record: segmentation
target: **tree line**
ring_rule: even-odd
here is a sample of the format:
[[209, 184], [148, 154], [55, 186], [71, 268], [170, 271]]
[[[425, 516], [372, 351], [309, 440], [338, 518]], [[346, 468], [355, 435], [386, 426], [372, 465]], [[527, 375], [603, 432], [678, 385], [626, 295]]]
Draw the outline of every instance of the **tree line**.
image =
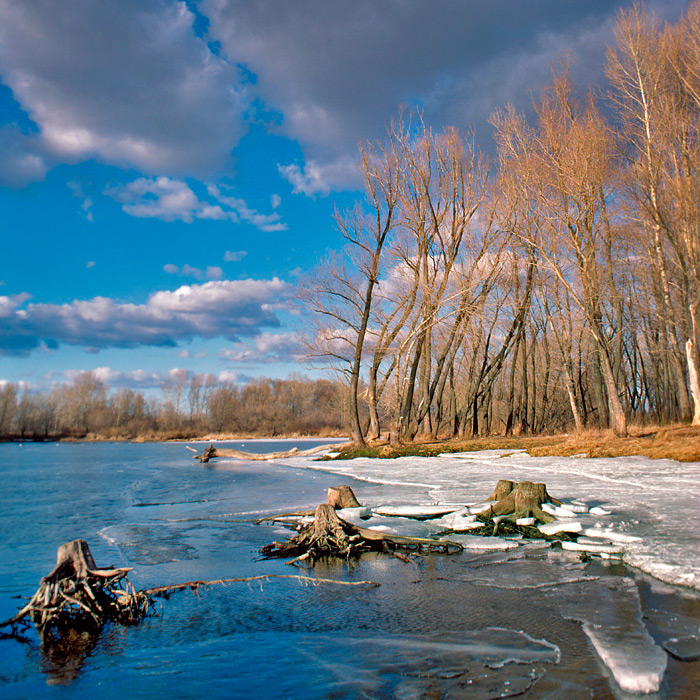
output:
[[677, 23], [661, 26], [639, 5], [620, 13], [606, 60], [607, 84], [602, 92], [575, 95], [565, 63], [554, 70], [552, 82], [534, 97], [531, 117], [508, 107], [492, 115], [497, 151], [492, 163], [457, 129], [432, 130], [418, 114], [393, 123], [384, 141], [361, 148], [366, 199], [353, 210], [335, 217], [346, 247], [324, 259], [305, 284], [302, 300], [316, 320], [307, 342], [313, 358], [344, 372], [349, 390], [349, 424], [352, 440], [360, 445], [387, 430], [394, 441], [410, 441], [419, 436], [463, 436], [495, 432], [512, 434], [597, 426], [625, 435], [629, 421], [640, 423], [688, 420], [700, 426], [700, 386], [698, 380], [698, 313], [700, 289], [700, 2], [693, 2]]
[[111, 391], [93, 372], [84, 372], [76, 376], [73, 382], [59, 385], [45, 392], [34, 392], [9, 382], [0, 387], [0, 439], [15, 440], [99, 437], [115, 439], [151, 438], [155, 439], [192, 438], [225, 434], [248, 436], [305, 435], [341, 435], [347, 422], [346, 388], [338, 382], [324, 379], [313, 380], [302, 377], [291, 377], [283, 380], [260, 378], [242, 386], [219, 380], [214, 376], [179, 371], [171, 374], [162, 389], [160, 397], [147, 397], [131, 388], [121, 388]]

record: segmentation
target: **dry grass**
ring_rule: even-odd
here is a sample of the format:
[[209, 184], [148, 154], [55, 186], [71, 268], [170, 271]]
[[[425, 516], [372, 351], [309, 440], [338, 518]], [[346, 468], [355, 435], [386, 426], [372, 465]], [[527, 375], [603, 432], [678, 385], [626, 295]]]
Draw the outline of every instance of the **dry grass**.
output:
[[567, 456], [598, 457], [641, 456], [672, 459], [683, 462], [700, 461], [700, 427], [679, 424], [665, 427], [630, 427], [628, 437], [622, 438], [614, 435], [612, 431], [586, 430], [577, 433], [543, 436], [502, 437], [496, 436], [464, 440], [449, 440], [414, 444], [393, 448], [386, 444], [377, 444], [361, 450], [355, 450], [350, 446], [340, 454], [340, 459], [361, 456], [388, 458], [412, 455], [429, 456], [447, 452], [474, 451], [496, 449], [523, 449], [533, 456]]

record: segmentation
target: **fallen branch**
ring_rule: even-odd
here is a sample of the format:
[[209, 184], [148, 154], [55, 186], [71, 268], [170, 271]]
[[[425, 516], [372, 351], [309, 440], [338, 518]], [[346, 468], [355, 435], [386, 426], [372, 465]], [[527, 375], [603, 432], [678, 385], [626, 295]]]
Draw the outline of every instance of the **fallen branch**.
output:
[[[345, 444], [325, 445], [321, 445], [305, 450], [299, 450], [295, 447], [290, 450], [266, 453], [252, 453], [238, 450], [231, 448], [218, 448], [210, 445], [200, 454], [195, 454], [193, 458], [198, 460], [202, 463], [207, 463], [211, 459], [221, 457], [230, 457], [243, 460], [251, 461], [263, 461], [267, 460], [311, 455], [326, 450], [336, 450], [341, 448]], [[186, 446], [190, 451], [197, 452], [193, 447]]]
[[268, 574], [248, 577], [231, 578], [212, 580], [197, 580], [179, 584], [159, 586], [141, 590], [139, 593], [149, 596], [161, 596], [168, 593], [181, 591], [187, 589], [196, 590], [204, 586], [218, 585], [237, 582], [242, 582], [265, 581], [271, 579], [295, 579], [312, 585], [325, 584], [330, 584], [350, 586], [368, 586], [377, 587], [381, 584], [371, 581], [341, 581], [329, 579], [311, 577], [299, 575]]

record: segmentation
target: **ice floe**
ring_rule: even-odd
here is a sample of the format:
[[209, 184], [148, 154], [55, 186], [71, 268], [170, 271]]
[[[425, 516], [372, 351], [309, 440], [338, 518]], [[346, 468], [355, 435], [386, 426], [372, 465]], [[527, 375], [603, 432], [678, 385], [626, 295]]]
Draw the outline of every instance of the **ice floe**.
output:
[[538, 528], [544, 535], [552, 535], [564, 532], [573, 534], [582, 532], [583, 528], [581, 522], [577, 521], [555, 521], [553, 522], [539, 525]]
[[635, 582], [626, 578], [609, 578], [583, 590], [578, 589], [572, 598], [567, 613], [569, 617], [582, 623], [583, 630], [621, 689], [628, 693], [653, 693], [658, 691], [667, 665], [667, 656], [663, 649], [656, 644], [643, 623], [638, 591]]

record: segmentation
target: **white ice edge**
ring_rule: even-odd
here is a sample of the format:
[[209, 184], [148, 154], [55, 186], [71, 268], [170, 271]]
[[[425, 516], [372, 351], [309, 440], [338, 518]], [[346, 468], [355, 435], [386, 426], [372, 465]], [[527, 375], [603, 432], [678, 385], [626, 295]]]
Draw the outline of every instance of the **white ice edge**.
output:
[[600, 658], [612, 674], [615, 680], [622, 690], [629, 693], [642, 694], [654, 693], [659, 690], [667, 664], [667, 654], [655, 644], [644, 628], [627, 632], [638, 635], [638, 643], [647, 645], [646, 654], [633, 657], [624, 646], [611, 643], [605, 638], [605, 630], [589, 622], [584, 622], [583, 629], [585, 633], [589, 638]]

